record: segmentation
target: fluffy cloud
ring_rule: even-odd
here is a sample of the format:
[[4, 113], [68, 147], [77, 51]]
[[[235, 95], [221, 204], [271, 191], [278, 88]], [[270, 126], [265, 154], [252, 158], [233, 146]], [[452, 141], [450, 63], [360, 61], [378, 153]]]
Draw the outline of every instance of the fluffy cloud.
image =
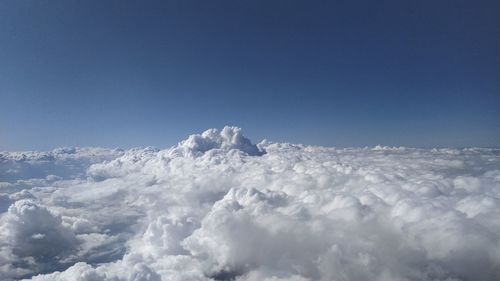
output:
[[62, 225], [62, 220], [59, 216], [55, 215], [45, 207], [40, 205], [29, 199], [22, 199], [13, 203], [9, 208], [7, 214], [3, 215], [0, 221], [0, 247], [5, 257], [9, 257], [3, 262], [11, 262], [11, 267], [17, 266], [23, 269], [23, 272], [52, 270], [68, 263], [65, 259], [70, 259], [71, 255], [78, 243], [75, 234]]
[[[500, 149], [419, 149], [386, 147], [341, 149], [265, 142], [255, 145], [242, 135], [240, 128], [226, 127], [221, 132], [214, 129], [192, 136], [171, 148], [163, 150], [152, 148], [121, 150], [89, 149], [85, 152], [62, 152], [55, 155], [71, 154], [70, 160], [56, 165], [76, 167], [71, 173], [58, 173], [58, 168], [47, 172], [46, 165], [27, 164], [23, 153], [3, 154], [3, 167], [16, 168], [21, 178], [10, 177], [5, 182], [0, 195], [0, 275], [5, 280], [24, 278], [35, 280], [267, 280], [499, 280], [500, 273]], [[31, 152], [33, 163], [58, 161], [40, 156], [47, 154]], [[36, 182], [33, 178], [40, 179], [34, 184], [20, 184], [19, 180]], [[87, 151], [101, 151], [92, 156]], [[57, 176], [47, 180], [49, 173]]]
[[68, 148], [55, 149], [49, 152], [38, 152], [34, 151], [20, 152], [0, 152], [0, 190], [9, 188], [12, 189], [16, 187], [25, 188], [40, 185], [45, 185], [63, 179], [69, 179], [85, 175], [86, 169], [92, 164], [114, 159], [120, 156], [124, 153], [122, 149], [112, 149], [85, 147], [83, 148]]

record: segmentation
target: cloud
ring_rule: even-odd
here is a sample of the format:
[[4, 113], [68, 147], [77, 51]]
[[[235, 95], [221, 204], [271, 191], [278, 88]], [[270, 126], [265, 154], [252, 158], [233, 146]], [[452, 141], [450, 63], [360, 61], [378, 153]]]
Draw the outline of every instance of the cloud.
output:
[[171, 150], [172, 154], [186, 156], [198, 156], [210, 150], [228, 150], [235, 149], [246, 153], [249, 155], [261, 155], [265, 153], [262, 151], [248, 139], [243, 136], [240, 128], [227, 126], [220, 132], [216, 129], [211, 129], [207, 130], [200, 135], [197, 134], [189, 136], [189, 138], [179, 143], [176, 147]]
[[[50, 179], [40, 171], [33, 172], [33, 165], [21, 165], [23, 153], [9, 154], [9, 167], [17, 167], [25, 182], [43, 179], [36, 184], [20, 186], [16, 178], [0, 191], [0, 275], [4, 281], [25, 278], [35, 280], [268, 280], [499, 280], [500, 269], [500, 149], [420, 149], [384, 147], [339, 149], [263, 141], [256, 146], [242, 135], [240, 128], [226, 127], [220, 131], [212, 129], [190, 137], [169, 149], [141, 148], [124, 151], [99, 149], [94, 158], [73, 155], [69, 164], [84, 169], [76, 173], [60, 173]], [[45, 154], [32, 152], [39, 163]]]
[[45, 207], [29, 199], [22, 199], [13, 203], [9, 208], [7, 214], [1, 217], [0, 226], [0, 247], [4, 255], [12, 259], [12, 267], [18, 266], [26, 270], [37, 271], [41, 271], [52, 270], [68, 262], [64, 259], [71, 259], [71, 254], [76, 249], [78, 242], [74, 233], [67, 229], [62, 224], [62, 220], [59, 216], [55, 215]]
[[73, 178], [84, 175], [88, 167], [92, 164], [102, 162], [106, 160], [111, 160], [123, 154], [123, 150], [119, 149], [91, 148], [93, 147], [75, 148], [65, 147], [67, 148], [58, 148], [48, 152], [38, 152], [34, 151], [20, 152], [0, 152], [0, 192], [3, 184], [7, 190], [6, 183], [11, 183], [10, 189], [17, 187], [25, 188], [32, 186], [49, 184], [62, 178], [67, 179]]

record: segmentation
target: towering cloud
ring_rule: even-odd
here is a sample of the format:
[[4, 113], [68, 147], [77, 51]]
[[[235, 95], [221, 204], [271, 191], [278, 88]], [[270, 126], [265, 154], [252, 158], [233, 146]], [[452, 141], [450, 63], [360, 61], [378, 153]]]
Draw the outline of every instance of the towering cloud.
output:
[[0, 188], [0, 279], [65, 280], [136, 280], [265, 280], [269, 281], [290, 280], [499, 280], [500, 273], [500, 149], [421, 149], [385, 147], [341, 149], [265, 142], [255, 145], [242, 135], [240, 128], [226, 127], [220, 131], [213, 129], [191, 136], [174, 147], [163, 150], [152, 148], [121, 150], [91, 149], [67, 149], [44, 153], [1, 153], [2, 181]]

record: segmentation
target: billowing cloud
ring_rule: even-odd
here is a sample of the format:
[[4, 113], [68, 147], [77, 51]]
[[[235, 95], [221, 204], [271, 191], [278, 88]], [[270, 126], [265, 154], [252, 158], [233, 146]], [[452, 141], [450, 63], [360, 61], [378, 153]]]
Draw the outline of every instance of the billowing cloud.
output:
[[[66, 148], [55, 149], [49, 152], [38, 152], [34, 151], [20, 152], [0, 152], [0, 190], [9, 187], [26, 187], [46, 184], [48, 182], [54, 182], [63, 179], [69, 179], [79, 177], [85, 175], [86, 170], [91, 164], [98, 163], [121, 156], [124, 152], [120, 149], [112, 149], [85, 147], [83, 148]], [[16, 185], [10, 184], [6, 184], [11, 181]]]
[[[500, 149], [419, 149], [384, 147], [343, 149], [265, 142], [254, 145], [236, 127], [226, 127], [220, 131], [213, 129], [191, 136], [174, 147], [163, 150], [152, 148], [122, 150], [88, 149], [84, 151], [62, 152], [54, 155], [72, 155], [67, 162], [41, 156], [55, 153], [25, 153], [32, 163], [27, 165], [22, 153], [2, 154], [3, 167], [18, 171], [5, 178], [0, 193], [0, 275], [2, 280], [30, 279], [35, 280], [209, 280], [270, 281], [295, 280], [499, 280], [500, 273]], [[54, 169], [47, 169], [47, 164], [56, 162]]]

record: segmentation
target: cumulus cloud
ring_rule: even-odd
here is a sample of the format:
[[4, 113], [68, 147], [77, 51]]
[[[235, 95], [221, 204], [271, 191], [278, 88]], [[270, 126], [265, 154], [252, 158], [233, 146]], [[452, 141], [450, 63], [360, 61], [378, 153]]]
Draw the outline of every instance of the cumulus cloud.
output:
[[220, 133], [217, 129], [210, 129], [204, 132], [200, 135], [197, 134], [189, 136], [189, 138], [183, 141], [171, 150], [172, 154], [176, 154], [184, 156], [198, 156], [210, 150], [228, 150], [235, 149], [246, 153], [249, 155], [261, 155], [265, 152], [261, 150], [248, 139], [243, 136], [240, 128], [234, 127], [229, 127], [225, 126]]
[[64, 260], [69, 258], [72, 252], [78, 244], [75, 234], [62, 225], [62, 220], [59, 216], [55, 215], [46, 208], [29, 199], [22, 199], [13, 203], [9, 208], [7, 213], [0, 219], [0, 247], [5, 256], [11, 257], [12, 267], [16, 266], [24, 270], [41, 271], [52, 270], [59, 267], [63, 264], [69, 262]]
[[58, 148], [48, 152], [27, 151], [25, 152], [0, 152], [0, 192], [3, 190], [10, 190], [51, 184], [59, 180], [75, 178], [84, 175], [87, 169], [91, 164], [98, 163], [121, 156], [124, 152], [120, 149], [111, 149], [87, 147], [81, 148], [66, 147], [64, 148]]
[[[70, 173], [39, 169], [35, 172], [32, 164], [27, 165], [22, 153], [3, 154], [4, 167], [18, 170], [19, 179], [11, 178], [0, 191], [0, 280], [59, 280], [209, 280], [268, 281], [297, 280], [499, 280], [500, 273], [500, 149], [421, 149], [385, 147], [340, 149], [263, 141], [256, 146], [243, 136], [240, 128], [226, 127], [220, 131], [213, 129], [189, 137], [175, 146], [164, 150], [153, 148], [122, 150], [90, 149], [86, 151], [101, 151], [93, 156], [74, 156], [82, 153], [62, 152], [55, 155], [71, 154], [70, 161], [42, 160], [47, 153], [23, 153], [39, 161], [79, 167]], [[20, 185], [18, 180], [33, 181], [38, 178], [40, 184]]]

